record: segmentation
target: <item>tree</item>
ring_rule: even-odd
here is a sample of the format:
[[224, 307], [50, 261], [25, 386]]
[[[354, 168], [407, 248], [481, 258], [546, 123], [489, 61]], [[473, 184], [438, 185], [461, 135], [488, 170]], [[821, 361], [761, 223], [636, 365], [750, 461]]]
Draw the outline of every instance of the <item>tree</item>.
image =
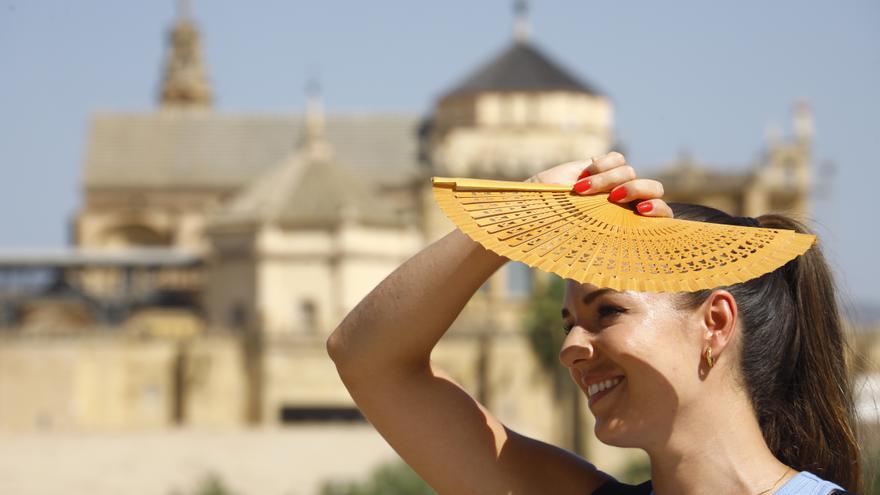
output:
[[[209, 473], [203, 477], [199, 484], [191, 494], [194, 495], [237, 495], [237, 492], [235, 492], [227, 486], [219, 475], [215, 473]], [[170, 493], [173, 495], [182, 495], [180, 491], [175, 490]]]
[[329, 481], [324, 483], [319, 495], [437, 495], [435, 491], [407, 465], [400, 460], [377, 467], [371, 474], [367, 480], [358, 482], [347, 482]]
[[581, 424], [583, 413], [581, 391], [571, 379], [567, 371], [560, 363], [558, 357], [564, 338], [560, 310], [564, 294], [565, 281], [552, 273], [539, 278], [528, 304], [525, 319], [525, 328], [535, 355], [547, 377], [551, 380], [555, 399], [564, 405], [560, 410], [562, 424], [566, 425], [562, 446], [581, 456], [587, 455]]

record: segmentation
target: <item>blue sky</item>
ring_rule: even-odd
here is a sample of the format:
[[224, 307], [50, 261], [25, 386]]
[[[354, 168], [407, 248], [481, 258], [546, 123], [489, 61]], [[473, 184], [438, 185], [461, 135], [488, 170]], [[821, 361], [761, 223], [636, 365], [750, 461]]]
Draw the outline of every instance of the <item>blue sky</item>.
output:
[[[648, 173], [687, 149], [697, 160], [722, 168], [740, 168], [751, 163], [762, 149], [764, 129], [775, 124], [790, 132], [790, 108], [799, 98], [809, 101], [815, 113], [817, 181], [823, 190], [812, 211], [820, 236], [846, 298], [879, 304], [877, 253], [880, 201], [873, 198], [880, 180], [880, 97], [880, 4], [876, 2], [745, 1], [584, 2], [547, 0], [532, 2], [530, 18], [535, 42], [555, 59], [608, 94], [616, 105], [616, 132], [635, 168]], [[193, 12], [203, 34], [204, 51], [219, 110], [280, 113], [299, 112], [304, 104], [304, 85], [310, 74], [319, 75], [328, 112], [428, 112], [435, 97], [511, 41], [511, 0], [420, 2], [397, 0], [367, 2], [319, 1], [193, 1]], [[175, 1], [61, 0], [0, 1], [0, 247], [58, 246], [67, 242], [67, 227], [80, 202], [79, 181], [90, 114], [99, 109], [149, 110], [154, 107], [167, 30], [175, 15]]]

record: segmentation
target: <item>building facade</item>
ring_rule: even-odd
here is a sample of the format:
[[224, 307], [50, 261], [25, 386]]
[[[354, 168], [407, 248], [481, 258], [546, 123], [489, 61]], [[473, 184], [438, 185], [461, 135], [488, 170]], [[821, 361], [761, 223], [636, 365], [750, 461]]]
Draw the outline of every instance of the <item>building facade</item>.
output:
[[[175, 425], [214, 426], [353, 420], [358, 415], [324, 350], [325, 338], [360, 299], [405, 259], [453, 228], [433, 202], [429, 178], [435, 175], [520, 180], [555, 164], [602, 154], [614, 146], [614, 107], [607, 96], [551, 59], [529, 37], [525, 17], [519, 17], [509, 46], [439, 97], [429, 115], [325, 115], [316, 91], [301, 115], [230, 114], [215, 107], [196, 25], [183, 14], [171, 29], [167, 61], [157, 107], [153, 111], [100, 113], [92, 121], [83, 173], [83, 202], [74, 222], [74, 248], [68, 254], [23, 265], [21, 259], [5, 260], [7, 270], [46, 269], [66, 290], [6, 297], [0, 351], [0, 402], [14, 406], [0, 408], [0, 429], [140, 429]], [[532, 287], [547, 276], [510, 262], [479, 290], [436, 351], [433, 358], [515, 430], [563, 445], [572, 428], [558, 412], [551, 377], [541, 370], [521, 323]], [[683, 156], [658, 173], [668, 200], [707, 204], [741, 216], [781, 210], [800, 217], [810, 210], [812, 122], [807, 106], [795, 108], [793, 138], [771, 140], [757, 162], [737, 173], [722, 172]], [[38, 327], [22, 314], [28, 303], [45, 316]], [[152, 263], [139, 263], [146, 252], [156, 257]], [[618, 455], [609, 450], [602, 453], [613, 464]], [[65, 311], [49, 311], [63, 300]]]

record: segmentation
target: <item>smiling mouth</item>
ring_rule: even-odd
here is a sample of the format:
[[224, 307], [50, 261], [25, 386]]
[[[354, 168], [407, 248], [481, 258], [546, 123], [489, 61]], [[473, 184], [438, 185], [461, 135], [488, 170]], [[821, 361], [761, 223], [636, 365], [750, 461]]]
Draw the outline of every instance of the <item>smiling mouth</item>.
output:
[[588, 386], [587, 393], [589, 404], [592, 405], [606, 395], [624, 380], [624, 377], [621, 376], [613, 378]]

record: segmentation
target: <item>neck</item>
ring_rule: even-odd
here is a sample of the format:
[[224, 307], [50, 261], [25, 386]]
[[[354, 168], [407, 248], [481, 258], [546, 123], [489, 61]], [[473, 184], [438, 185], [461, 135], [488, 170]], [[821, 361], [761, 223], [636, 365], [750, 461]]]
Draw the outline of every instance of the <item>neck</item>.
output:
[[775, 458], [765, 442], [755, 415], [746, 397], [735, 391], [731, 390], [722, 397], [706, 398], [678, 417], [669, 438], [660, 445], [646, 449], [651, 459], [652, 473], [652, 484], [657, 495], [676, 494], [686, 495], [711, 493], [715, 495], [728, 495], [757, 494], [769, 489], [777, 482], [774, 491], [797, 473], [790, 469], [780, 481], [787, 466]]

